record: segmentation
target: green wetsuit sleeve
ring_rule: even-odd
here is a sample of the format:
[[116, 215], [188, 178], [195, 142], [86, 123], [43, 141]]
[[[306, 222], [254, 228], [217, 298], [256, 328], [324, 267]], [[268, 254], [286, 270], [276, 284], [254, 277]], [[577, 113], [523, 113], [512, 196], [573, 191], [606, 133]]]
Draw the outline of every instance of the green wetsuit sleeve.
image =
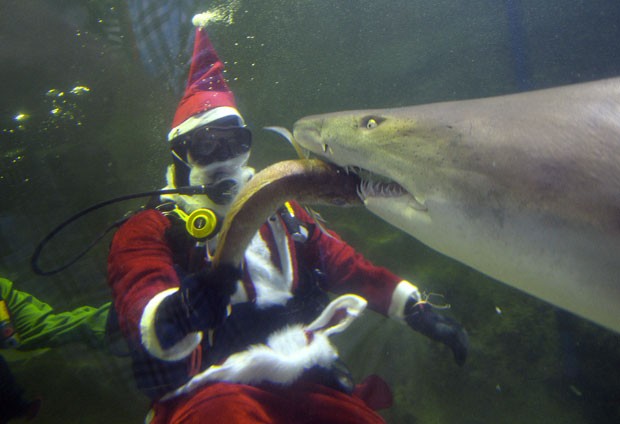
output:
[[[2, 288], [2, 295], [8, 306], [13, 324], [19, 336], [20, 343], [19, 350], [28, 350], [60, 346], [71, 342], [82, 342], [98, 348], [104, 346], [106, 323], [110, 307], [109, 302], [98, 308], [87, 306], [80, 307], [70, 311], [55, 314], [51, 306], [39, 300], [30, 294], [13, 289], [10, 280], [0, 279], [0, 284]], [[7, 291], [7, 281], [9, 286]]]

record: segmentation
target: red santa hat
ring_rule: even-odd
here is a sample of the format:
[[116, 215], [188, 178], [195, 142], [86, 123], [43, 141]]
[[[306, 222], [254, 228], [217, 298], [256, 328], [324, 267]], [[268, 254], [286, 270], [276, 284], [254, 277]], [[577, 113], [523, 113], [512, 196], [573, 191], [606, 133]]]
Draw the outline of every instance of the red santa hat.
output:
[[227, 117], [236, 117], [240, 126], [244, 125], [243, 119], [236, 108], [234, 96], [227, 84], [223, 75], [224, 66], [217, 54], [208, 37], [205, 27], [208, 21], [208, 14], [197, 14], [192, 21], [196, 29], [193, 54], [186, 89], [176, 111], [168, 138], [170, 140], [195, 128], [206, 125], [216, 120]]

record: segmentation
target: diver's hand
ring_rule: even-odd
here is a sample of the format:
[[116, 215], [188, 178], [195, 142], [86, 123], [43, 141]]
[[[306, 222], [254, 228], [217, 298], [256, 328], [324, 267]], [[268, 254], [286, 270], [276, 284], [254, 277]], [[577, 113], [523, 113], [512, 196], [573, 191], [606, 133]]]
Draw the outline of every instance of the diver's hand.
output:
[[226, 265], [221, 265], [215, 269], [207, 271], [202, 271], [188, 276], [182, 280], [178, 291], [164, 299], [157, 309], [155, 319], [156, 333], [162, 348], [166, 349], [173, 346], [189, 333], [214, 328], [223, 322], [226, 318], [231, 296], [235, 289], [237, 280], [242, 276], [238, 268]]
[[460, 324], [453, 319], [442, 315], [433, 310], [433, 306], [425, 302], [420, 302], [413, 298], [407, 301], [405, 308], [405, 320], [412, 329], [434, 340], [442, 343], [446, 345], [452, 350], [454, 357], [456, 363], [461, 366], [465, 363], [468, 353], [468, 349], [469, 345], [467, 333]]

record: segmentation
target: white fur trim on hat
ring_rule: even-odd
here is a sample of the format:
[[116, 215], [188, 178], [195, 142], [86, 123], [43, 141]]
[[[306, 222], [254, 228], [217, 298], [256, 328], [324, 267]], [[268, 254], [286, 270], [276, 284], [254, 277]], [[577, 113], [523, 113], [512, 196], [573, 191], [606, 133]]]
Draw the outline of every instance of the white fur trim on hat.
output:
[[192, 24], [196, 27], [201, 29], [206, 27], [208, 23], [213, 21], [214, 19], [214, 13], [210, 11], [205, 12], [194, 15], [192, 19]]
[[193, 116], [187, 119], [179, 125], [171, 130], [168, 135], [168, 140], [170, 141], [179, 135], [186, 133], [198, 127], [205, 125], [222, 118], [229, 117], [238, 117], [238, 126], [244, 126], [245, 124], [242, 117], [236, 108], [225, 106], [221, 106], [201, 113]]

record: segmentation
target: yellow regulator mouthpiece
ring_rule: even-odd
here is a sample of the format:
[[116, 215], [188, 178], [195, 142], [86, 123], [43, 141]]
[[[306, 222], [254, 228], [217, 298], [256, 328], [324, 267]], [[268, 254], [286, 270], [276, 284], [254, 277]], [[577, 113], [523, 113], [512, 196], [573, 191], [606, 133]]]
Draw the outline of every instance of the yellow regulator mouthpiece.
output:
[[210, 236], [217, 230], [218, 224], [218, 219], [216, 214], [210, 209], [204, 208], [195, 210], [189, 215], [176, 206], [172, 212], [181, 218], [185, 222], [186, 230], [191, 236], [199, 240], [208, 238]]
[[215, 230], [217, 226], [217, 215], [210, 209], [197, 209], [188, 216], [186, 223], [186, 228], [189, 234], [198, 239], [208, 238]]

